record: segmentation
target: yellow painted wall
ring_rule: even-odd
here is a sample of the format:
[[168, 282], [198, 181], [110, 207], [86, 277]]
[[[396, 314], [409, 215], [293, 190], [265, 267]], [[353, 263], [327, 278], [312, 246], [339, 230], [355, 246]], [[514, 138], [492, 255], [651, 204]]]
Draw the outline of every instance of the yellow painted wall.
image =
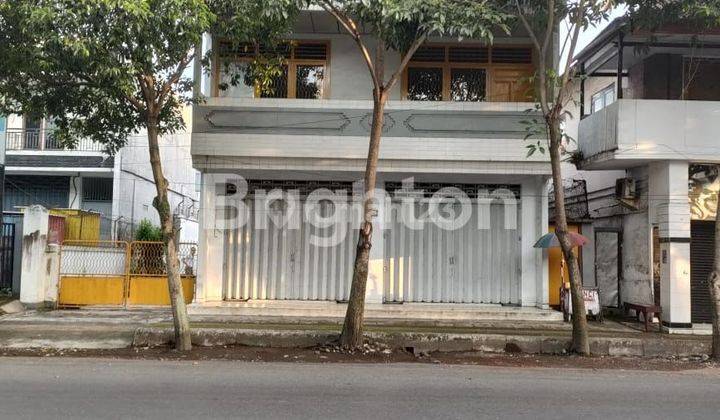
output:
[[[560, 305], [560, 288], [562, 285], [562, 278], [566, 282], [570, 281], [567, 266], [562, 264], [563, 258], [561, 248], [558, 247], [548, 248], [549, 270], [549, 305]], [[571, 232], [580, 233], [579, 225], [569, 225], [567, 229]], [[555, 228], [552, 224], [549, 228], [549, 232], [555, 232]], [[574, 248], [575, 255], [579, 255], [578, 253], [579, 247]], [[562, 276], [561, 273], [561, 266], [562, 268]]]
[[119, 276], [93, 277], [83, 276], [61, 276], [59, 290], [58, 304], [62, 306], [105, 305], [124, 305], [125, 276]]
[[[128, 305], [170, 305], [169, 291], [168, 288], [167, 277], [161, 276], [131, 276], [128, 301]], [[195, 276], [183, 276], [182, 281], [183, 291], [186, 303], [190, 303], [194, 300], [195, 282]]]
[[100, 226], [101, 222], [99, 213], [90, 212], [74, 209], [52, 209], [49, 214], [65, 216], [65, 233], [64, 240], [77, 240], [96, 241], [100, 239]]

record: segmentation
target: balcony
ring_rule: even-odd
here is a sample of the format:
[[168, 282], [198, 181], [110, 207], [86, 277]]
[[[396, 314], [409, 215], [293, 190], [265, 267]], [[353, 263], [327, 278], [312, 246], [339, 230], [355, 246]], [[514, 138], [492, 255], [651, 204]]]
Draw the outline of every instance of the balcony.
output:
[[641, 165], [651, 160], [678, 160], [712, 162], [720, 162], [720, 149], [717, 142], [717, 135], [720, 131], [720, 102], [709, 101], [654, 100], [632, 99], [622, 99], [583, 119], [580, 123], [578, 137], [579, 149], [583, 154], [582, 169], [621, 169]]
[[6, 150], [10, 152], [15, 151], [42, 151], [65, 152], [104, 152], [104, 146], [89, 139], [80, 139], [75, 148], [68, 148], [61, 145], [55, 136], [53, 130], [33, 129], [8, 129], [5, 134], [6, 140]]
[[[197, 166], [215, 157], [225, 162], [233, 158], [251, 158], [258, 162], [273, 159], [313, 159], [315, 163], [322, 161], [342, 162], [337, 165], [344, 169], [343, 162], [362, 161], [366, 158], [372, 113], [372, 102], [363, 100], [238, 99], [228, 98], [210, 98], [206, 103], [194, 107], [192, 151]], [[424, 161], [423, 168], [434, 165], [441, 169], [446, 161], [458, 166], [467, 161], [470, 165], [492, 162], [514, 162], [520, 165], [528, 165], [541, 172], [547, 171], [547, 156], [539, 153], [528, 158], [525, 139], [526, 127], [521, 121], [529, 119], [527, 111], [534, 106], [528, 103], [492, 102], [444, 102], [390, 101], [386, 109], [380, 160], [409, 163], [403, 167], [417, 166], [419, 161]]]

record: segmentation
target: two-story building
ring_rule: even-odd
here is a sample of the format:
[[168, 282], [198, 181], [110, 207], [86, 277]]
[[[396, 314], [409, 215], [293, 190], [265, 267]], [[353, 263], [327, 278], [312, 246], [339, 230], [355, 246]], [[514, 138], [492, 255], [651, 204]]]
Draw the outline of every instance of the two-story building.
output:
[[[75, 209], [97, 212], [101, 215], [101, 238], [106, 239], [129, 239], [134, 225], [146, 218], [158, 224], [158, 214], [151, 204], [156, 192], [148, 157], [146, 137], [141, 133], [130, 137], [127, 144], [114, 155], [106, 153], [105, 146], [89, 139], [80, 139], [75, 148], [67, 148], [56, 140], [51, 118], [36, 118], [20, 115], [9, 115], [0, 131], [5, 142], [6, 152], [3, 211], [12, 212], [22, 207], [38, 204], [48, 208]], [[190, 135], [186, 131], [161, 138], [161, 153], [166, 177], [170, 182], [170, 201], [175, 213], [193, 221], [186, 230], [191, 236], [186, 240], [195, 241], [197, 237], [197, 222], [198, 202], [197, 173], [192, 168], [190, 152]]]
[[[527, 157], [524, 122], [533, 106], [526, 81], [536, 62], [528, 37], [498, 35], [492, 45], [472, 40], [431, 39], [414, 54], [386, 108], [378, 171], [378, 186], [386, 200], [375, 218], [367, 296], [369, 305], [399, 303], [485, 304], [548, 308], [547, 254], [532, 247], [537, 238], [548, 231], [547, 188], [550, 171], [547, 154]], [[259, 45], [244, 45], [208, 36], [203, 49], [213, 51], [212, 69], [204, 76], [200, 87], [207, 100], [194, 108], [192, 136], [192, 161], [203, 177], [197, 301], [210, 305], [249, 300], [266, 302], [280, 300], [342, 302], [348, 298], [359, 221], [349, 221], [345, 226], [317, 227], [311, 215], [303, 214], [294, 220], [286, 197], [292, 194], [304, 205], [317, 189], [352, 197], [353, 183], [362, 180], [367, 156], [372, 106], [372, 84], [357, 47], [330, 15], [320, 11], [303, 11], [289, 42], [280, 47], [285, 63], [269, 92], [255, 89], [251, 80], [242, 84], [244, 65], [266, 47]], [[448, 187], [466, 192], [470, 200], [469, 222], [444, 227], [430, 221], [427, 215], [431, 195]], [[403, 199], [408, 178], [414, 181], [415, 215], [425, 221], [411, 227], [401, 221]], [[386, 56], [387, 74], [401, 61], [398, 53]], [[322, 204], [320, 213], [331, 214], [340, 207]], [[226, 224], [228, 214], [241, 222]], [[273, 190], [280, 198], [267, 198]]]
[[579, 70], [585, 75], [578, 93], [579, 104], [578, 153], [573, 157], [582, 171], [600, 171], [610, 183], [587, 192], [591, 228], [586, 234], [594, 238], [587, 262], [593, 265], [594, 278], [586, 278], [586, 284], [597, 285], [605, 296], [604, 305], [619, 306], [626, 302], [662, 305], [662, 326], [672, 332], [701, 331], [711, 320], [709, 293], [707, 283], [713, 252], [713, 224], [717, 208], [719, 148], [717, 139], [720, 128], [720, 32], [713, 30], [698, 33], [696, 28], [679, 25], [666, 27], [653, 33], [634, 29], [630, 20], [622, 18], [614, 21], [576, 57]]

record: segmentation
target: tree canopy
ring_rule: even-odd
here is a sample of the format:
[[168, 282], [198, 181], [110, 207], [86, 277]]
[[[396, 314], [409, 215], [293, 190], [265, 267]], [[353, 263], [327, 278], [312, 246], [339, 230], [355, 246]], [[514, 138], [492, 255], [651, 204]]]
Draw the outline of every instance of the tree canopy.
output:
[[80, 138], [89, 138], [104, 144], [111, 153], [121, 147], [129, 135], [142, 129], [146, 123], [148, 99], [156, 99], [160, 134], [182, 129], [181, 107], [195, 99], [191, 96], [192, 80], [186, 74], [186, 69], [197, 56], [195, 47], [201, 44], [203, 32], [211, 32], [229, 36], [242, 41], [273, 38], [287, 32], [295, 7], [293, 0], [6, 0], [0, 4], [0, 43], [5, 47], [0, 50], [0, 113], [22, 113], [54, 117], [59, 141], [71, 146]]

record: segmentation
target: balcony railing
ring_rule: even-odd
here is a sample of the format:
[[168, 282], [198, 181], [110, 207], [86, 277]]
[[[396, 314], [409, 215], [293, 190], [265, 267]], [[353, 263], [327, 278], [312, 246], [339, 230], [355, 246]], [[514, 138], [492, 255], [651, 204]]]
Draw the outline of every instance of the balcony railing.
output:
[[585, 161], [600, 164], [605, 161], [640, 160], [686, 160], [715, 161], [720, 158], [720, 154], [717, 144], [717, 134], [720, 130], [720, 101], [653, 100], [649, 99], [622, 99], [583, 119], [579, 124], [578, 142]]
[[6, 150], [11, 151], [66, 151], [89, 152], [101, 152], [105, 150], [103, 145], [88, 139], [80, 139], [74, 148], [70, 148], [60, 144], [54, 133], [54, 130], [34, 129], [8, 129], [5, 134], [6, 138]]

